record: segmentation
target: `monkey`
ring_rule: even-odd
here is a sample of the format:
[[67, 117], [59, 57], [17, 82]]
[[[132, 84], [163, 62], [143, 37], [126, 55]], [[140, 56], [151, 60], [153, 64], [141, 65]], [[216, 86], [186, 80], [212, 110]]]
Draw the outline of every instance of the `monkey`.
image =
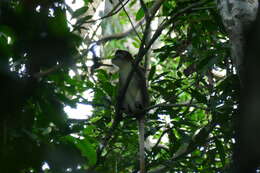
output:
[[116, 50], [115, 56], [112, 60], [112, 63], [118, 67], [119, 67], [119, 74], [118, 95], [120, 96], [126, 86], [128, 76], [134, 68], [134, 72], [132, 78], [131, 78], [124, 97], [122, 99], [118, 98], [119, 109], [126, 114], [134, 116], [138, 120], [139, 136], [139, 145], [140, 167], [140, 173], [145, 173], [145, 169], [144, 136], [144, 125], [146, 109], [149, 104], [149, 99], [144, 70], [140, 66], [134, 67], [134, 60], [131, 54], [127, 51], [121, 50]]

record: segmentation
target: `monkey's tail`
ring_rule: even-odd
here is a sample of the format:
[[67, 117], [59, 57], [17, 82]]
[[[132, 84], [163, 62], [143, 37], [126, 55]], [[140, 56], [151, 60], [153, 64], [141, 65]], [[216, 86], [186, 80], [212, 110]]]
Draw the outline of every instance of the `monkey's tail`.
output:
[[144, 141], [144, 137], [145, 118], [143, 117], [138, 120], [139, 125], [138, 123], [139, 133], [139, 149], [140, 165], [140, 173], [145, 173], [145, 156]]

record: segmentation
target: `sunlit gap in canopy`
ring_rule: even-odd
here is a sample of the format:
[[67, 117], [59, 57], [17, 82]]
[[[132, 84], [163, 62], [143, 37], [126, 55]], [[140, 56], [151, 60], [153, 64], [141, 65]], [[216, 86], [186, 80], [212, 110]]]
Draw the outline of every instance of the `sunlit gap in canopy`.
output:
[[[87, 103], [82, 104], [78, 103], [76, 106], [76, 108], [71, 108], [70, 106], [66, 106], [64, 109], [64, 110], [67, 114], [69, 118], [74, 119], [86, 119], [92, 116], [93, 107], [91, 105], [87, 105]], [[91, 102], [93, 99], [93, 91], [89, 89], [84, 92], [83, 93], [82, 97], [86, 100]], [[90, 45], [93, 46], [93, 50], [96, 54], [97, 56], [101, 56], [99, 55], [100, 49], [100, 47], [95, 45]], [[73, 77], [77, 76], [76, 75], [73, 70], [70, 70], [69, 72], [69, 76], [73, 78]], [[85, 62], [87, 67], [89, 67], [93, 65], [93, 62], [88, 60]], [[94, 56], [92, 52], [89, 52], [87, 56], [88, 57]], [[80, 75], [82, 74], [82, 70], [78, 70], [78, 74]], [[83, 64], [77, 64], [77, 66], [81, 66]], [[92, 77], [95, 78], [95, 76]], [[83, 99], [82, 102], [84, 102]]]
[[[65, 0], [65, 3], [74, 11], [84, 6], [84, 1], [82, 0]], [[68, 12], [66, 12], [67, 18], [69, 21], [69, 26], [71, 27], [70, 23], [71, 24], [75, 24], [76, 23], [76, 19], [74, 17], [72, 20], [72, 17], [70, 13]]]
[[[86, 119], [92, 116], [93, 107], [82, 101], [84, 103], [80, 103], [76, 104], [76, 108], [71, 108], [70, 106], [66, 106], [64, 109], [64, 110], [67, 114], [69, 119]], [[79, 0], [73, 1], [75, 0], [65, 0], [66, 4], [71, 7], [72, 10], [74, 11], [84, 6], [84, 2], [83, 0]], [[91, 102], [93, 99], [93, 91], [91, 90], [85, 90], [87, 91], [83, 92], [82, 97], [86, 100]], [[67, 18], [70, 24], [72, 24], [72, 25], [76, 23], [76, 18], [72, 19], [70, 14], [67, 11]], [[93, 51], [95, 51], [96, 55], [99, 56], [100, 47], [96, 45], [90, 45], [90, 47], [92, 46], [94, 47]], [[75, 77], [76, 75], [73, 70], [70, 70], [69, 73], [70, 77]], [[88, 67], [89, 67], [93, 65], [93, 62], [88, 60], [85, 62]], [[82, 44], [79, 49], [84, 51], [87, 47], [86, 45]], [[97, 10], [97, 11], [94, 15], [94, 18], [98, 18], [98, 12], [100, 10]], [[92, 52], [90, 52], [85, 56], [90, 57], [92, 56]], [[83, 74], [81, 70], [78, 70], [79, 75]], [[81, 66], [83, 64], [77, 64], [77, 66]]]
[[[89, 118], [92, 114], [93, 108], [91, 105], [83, 104], [79, 104], [79, 102], [76, 106], [76, 108], [72, 108], [69, 106], [65, 106], [64, 110], [67, 114], [69, 118], [74, 119], [85, 119]], [[93, 97], [93, 92], [92, 94], [90, 90], [88, 90], [83, 93], [83, 97], [87, 99], [85, 100], [89, 100], [91, 101]]]
[[44, 162], [42, 166], [42, 170], [44, 171], [48, 171], [50, 168], [48, 164], [49, 163]]

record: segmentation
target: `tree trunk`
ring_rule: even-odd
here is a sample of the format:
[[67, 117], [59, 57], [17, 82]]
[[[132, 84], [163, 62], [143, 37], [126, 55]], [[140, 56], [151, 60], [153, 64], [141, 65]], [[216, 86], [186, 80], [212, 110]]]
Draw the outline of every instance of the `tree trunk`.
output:
[[244, 50], [245, 38], [244, 33], [248, 31], [252, 23], [255, 19], [257, 11], [258, 5], [258, 0], [217, 0], [217, 3], [223, 23], [229, 35], [230, 42], [231, 46], [231, 56], [235, 65], [237, 73], [238, 73], [240, 80], [240, 81], [243, 86], [243, 78], [244, 62], [243, 58], [244, 54]]
[[238, 109], [239, 109], [235, 124], [235, 135], [236, 141], [233, 158], [234, 162], [233, 167], [233, 173], [254, 173], [259, 165], [260, 157], [260, 82], [259, 78], [260, 72], [260, 49], [259, 45], [260, 41], [260, 13], [257, 14], [258, 4], [258, 0], [218, 0], [218, 5], [222, 19], [230, 38], [231, 48], [231, 55], [234, 61], [236, 69], [240, 79], [241, 87], [241, 92]]

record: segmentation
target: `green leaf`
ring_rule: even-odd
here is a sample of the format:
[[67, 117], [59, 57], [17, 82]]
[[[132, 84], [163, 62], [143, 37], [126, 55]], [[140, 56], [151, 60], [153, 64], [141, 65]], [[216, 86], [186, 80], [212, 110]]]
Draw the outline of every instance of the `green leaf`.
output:
[[63, 138], [66, 141], [70, 141], [68, 142], [74, 143], [81, 152], [83, 156], [87, 158], [89, 162], [89, 165], [92, 166], [96, 163], [97, 159], [96, 151], [92, 144], [85, 138], [86, 139], [82, 140], [75, 138], [71, 136], [67, 136]]
[[216, 139], [215, 141], [216, 147], [220, 156], [220, 160], [221, 160], [223, 167], [225, 164], [225, 151], [224, 147], [221, 142], [222, 141], [220, 141]]
[[95, 149], [90, 142], [86, 139], [83, 140], [77, 140], [76, 146], [81, 150], [83, 156], [84, 156], [88, 159], [90, 167], [91, 166], [95, 165], [95, 164], [97, 160], [96, 150]]
[[158, 79], [163, 76], [165, 76], [170, 72], [164, 72], [156, 76], [153, 80], [154, 81]]
[[85, 14], [85, 13], [88, 9], [88, 7], [86, 6], [83, 7], [78, 9], [72, 14], [72, 18], [76, 18], [84, 14]]
[[140, 46], [141, 45], [136, 42], [134, 42], [132, 43], [135, 48], [139, 48]]
[[154, 66], [156, 65], [152, 66], [148, 77], [148, 81], [152, 80], [154, 75], [156, 71], [156, 66]]
[[201, 103], [205, 103], [206, 104], [207, 103], [207, 99], [205, 95], [201, 94], [199, 91], [192, 89], [191, 90], [191, 95], [195, 98]]
[[180, 79], [182, 77], [182, 73], [179, 71], [178, 70], [177, 74]]
[[143, 18], [144, 16], [144, 10], [141, 8], [140, 8], [137, 13], [136, 15], [136, 19], [137, 21]]
[[92, 0], [84, 0], [85, 5], [88, 5], [88, 3], [92, 3], [94, 1]]

